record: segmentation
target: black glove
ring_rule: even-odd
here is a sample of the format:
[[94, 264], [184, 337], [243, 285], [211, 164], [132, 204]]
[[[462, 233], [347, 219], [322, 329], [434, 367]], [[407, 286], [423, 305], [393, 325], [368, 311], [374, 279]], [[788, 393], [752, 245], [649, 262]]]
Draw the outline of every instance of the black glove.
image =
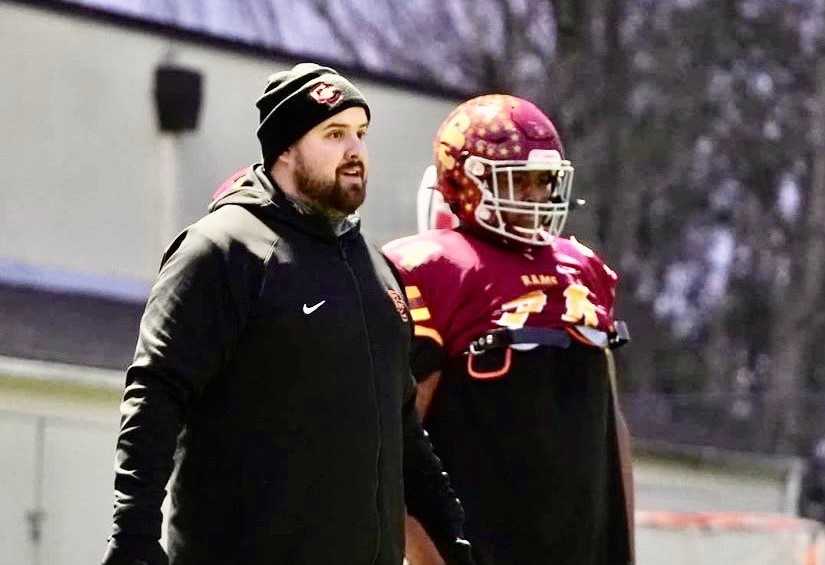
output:
[[453, 542], [447, 545], [440, 550], [446, 565], [476, 565], [472, 556], [471, 546], [468, 541], [457, 537]]
[[117, 538], [111, 537], [102, 561], [102, 565], [169, 565], [168, 557], [158, 541], [153, 539], [143, 538], [131, 538], [127, 536], [118, 536]]

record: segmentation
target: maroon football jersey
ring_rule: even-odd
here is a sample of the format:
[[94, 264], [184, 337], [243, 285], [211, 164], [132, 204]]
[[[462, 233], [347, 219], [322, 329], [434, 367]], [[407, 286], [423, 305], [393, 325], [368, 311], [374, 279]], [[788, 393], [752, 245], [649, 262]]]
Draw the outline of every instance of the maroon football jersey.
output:
[[556, 238], [551, 246], [520, 250], [501, 247], [459, 231], [436, 229], [390, 242], [382, 249], [399, 271], [404, 283], [417, 336], [432, 339], [450, 358], [465, 352], [472, 340], [493, 329], [532, 327], [567, 330], [574, 338], [587, 343], [587, 339], [578, 328], [589, 328], [607, 333], [613, 332], [613, 308], [618, 277], [593, 251], [572, 238]]

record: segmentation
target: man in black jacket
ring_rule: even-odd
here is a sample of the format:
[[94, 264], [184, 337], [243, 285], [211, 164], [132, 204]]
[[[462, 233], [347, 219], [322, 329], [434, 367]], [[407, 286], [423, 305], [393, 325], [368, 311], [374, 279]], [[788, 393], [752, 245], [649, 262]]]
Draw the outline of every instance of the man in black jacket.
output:
[[[361, 93], [335, 70], [305, 63], [271, 77], [258, 103], [263, 162], [236, 174], [214, 198], [208, 215], [185, 230], [166, 251], [143, 317], [134, 362], [127, 371], [116, 457], [114, 528], [104, 560], [104, 565], [316, 564], [399, 565], [403, 558], [404, 507], [422, 522], [448, 563], [470, 563], [468, 544], [462, 538], [462, 510], [414, 412], [415, 388], [407, 365], [412, 323], [398, 281], [382, 256], [362, 239], [354, 212], [364, 200], [368, 164], [364, 137], [370, 120], [369, 108]], [[160, 547], [161, 505], [169, 478], [171, 509], [166, 552]]]

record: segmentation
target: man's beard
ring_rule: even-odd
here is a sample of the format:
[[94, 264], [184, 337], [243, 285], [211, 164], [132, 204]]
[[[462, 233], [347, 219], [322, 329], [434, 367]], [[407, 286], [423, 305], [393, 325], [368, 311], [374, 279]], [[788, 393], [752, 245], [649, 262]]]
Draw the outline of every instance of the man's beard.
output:
[[362, 178], [360, 185], [356, 184], [342, 185], [340, 181], [339, 167], [333, 180], [323, 179], [312, 175], [305, 163], [299, 154], [296, 162], [295, 179], [296, 188], [301, 196], [310, 207], [332, 218], [339, 218], [354, 213], [364, 201], [366, 192], [366, 178]]

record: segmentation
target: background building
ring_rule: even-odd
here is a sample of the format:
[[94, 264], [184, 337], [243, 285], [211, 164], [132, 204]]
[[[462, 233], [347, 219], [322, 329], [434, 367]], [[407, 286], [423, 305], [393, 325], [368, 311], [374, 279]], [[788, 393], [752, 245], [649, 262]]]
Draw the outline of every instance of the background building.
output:
[[[93, 563], [100, 559], [110, 529], [112, 500], [112, 463], [124, 369], [131, 360], [143, 305], [164, 248], [178, 231], [205, 213], [211, 193], [234, 171], [259, 159], [256, 101], [269, 74], [292, 66], [300, 59], [174, 28], [52, 3], [0, 2], [0, 77], [0, 123], [5, 133], [0, 142], [0, 169], [5, 177], [0, 194], [0, 549], [0, 565]], [[368, 201], [362, 211], [366, 234], [380, 242], [415, 230], [415, 194], [421, 173], [430, 160], [433, 132], [457, 100], [445, 91], [435, 94], [407, 83], [357, 74], [353, 78], [370, 101], [374, 121], [370, 131], [371, 170]], [[155, 100], [157, 68], [172, 65], [199, 73], [203, 85], [197, 128], [180, 133], [161, 132]]]

